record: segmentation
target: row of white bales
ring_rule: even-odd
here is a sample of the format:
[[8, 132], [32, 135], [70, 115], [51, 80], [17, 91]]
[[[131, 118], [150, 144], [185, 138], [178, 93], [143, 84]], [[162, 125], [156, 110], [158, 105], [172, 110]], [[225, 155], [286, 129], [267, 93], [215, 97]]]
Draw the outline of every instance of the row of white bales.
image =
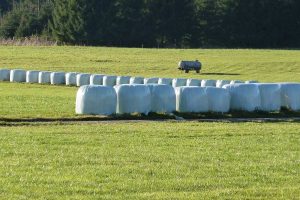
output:
[[126, 84], [161, 84], [172, 85], [173, 87], [188, 86], [200, 86], [205, 87], [210, 86], [217, 87], [221, 87], [227, 84], [242, 83], [253, 83], [256, 81], [248, 81], [244, 82], [235, 80], [230, 81], [228, 80], [210, 80], [188, 79], [178, 78], [174, 79], [168, 78], [145, 78], [141, 77], [119, 76], [112, 76], [97, 74], [91, 74], [72, 72], [64, 73], [66, 72], [59, 72], [37, 71], [28, 71], [17, 69], [10, 70], [6, 69], [0, 69], [0, 81], [22, 82], [46, 84], [61, 85], [77, 86], [79, 87], [85, 85], [97, 85], [112, 86]]
[[[219, 83], [218, 87], [211, 87], [206, 85], [204, 81], [193, 79], [161, 79], [155, 78], [147, 79], [136, 77], [123, 77], [57, 72], [46, 72], [15, 70], [0, 70], [0, 80], [9, 80], [15, 82], [27, 82], [32, 83], [36, 82], [45, 83], [75, 85], [84, 85], [78, 90], [76, 100], [76, 114], [83, 114], [110, 115], [112, 114], [139, 113], [149, 114], [149, 112], [166, 113], [170, 113], [175, 111], [182, 112], [193, 112], [197, 113], [214, 112], [218, 112], [225, 113], [231, 110], [252, 111], [260, 110], [269, 112], [274, 111], [279, 111], [283, 107], [295, 111], [300, 111], [300, 84], [296, 83], [239, 83], [227, 84], [231, 81], [207, 81], [210, 82]], [[210, 85], [215, 86], [215, 84]]]

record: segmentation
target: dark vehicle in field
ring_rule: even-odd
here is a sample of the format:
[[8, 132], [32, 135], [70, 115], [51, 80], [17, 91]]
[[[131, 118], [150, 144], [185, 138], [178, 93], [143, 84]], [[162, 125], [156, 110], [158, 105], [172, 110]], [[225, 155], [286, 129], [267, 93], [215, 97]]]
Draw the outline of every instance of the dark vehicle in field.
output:
[[178, 65], [179, 68], [177, 69], [185, 71], [185, 73], [190, 73], [188, 72], [194, 70], [198, 73], [200, 73], [200, 72], [202, 65], [198, 60], [194, 61], [180, 61]]

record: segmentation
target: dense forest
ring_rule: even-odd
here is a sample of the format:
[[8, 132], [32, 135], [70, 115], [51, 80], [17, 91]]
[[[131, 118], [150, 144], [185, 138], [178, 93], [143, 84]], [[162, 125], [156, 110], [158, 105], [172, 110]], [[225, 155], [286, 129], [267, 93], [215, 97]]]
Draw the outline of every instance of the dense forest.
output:
[[19, 38], [33, 35], [57, 41], [63, 44], [96, 45], [137, 47], [159, 47], [180, 48], [213, 47], [248, 48], [300, 48], [300, 0], [294, 0], [0, 0], [0, 38]]

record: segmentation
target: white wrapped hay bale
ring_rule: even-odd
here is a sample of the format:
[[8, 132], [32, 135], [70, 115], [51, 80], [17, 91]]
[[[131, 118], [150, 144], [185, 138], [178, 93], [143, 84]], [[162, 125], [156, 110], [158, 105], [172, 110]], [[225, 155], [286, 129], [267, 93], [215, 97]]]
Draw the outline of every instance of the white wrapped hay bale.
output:
[[150, 85], [148, 85], [151, 93], [151, 112], [162, 113], [170, 113], [176, 111], [176, 96], [174, 88], [170, 85], [165, 85], [159, 84], [161, 85], [154, 84]]
[[64, 85], [66, 81], [65, 73], [63, 72], [52, 72], [50, 78], [52, 86], [53, 85]]
[[181, 78], [176, 78], [178, 79], [173, 79], [172, 84], [173, 87], [181, 87], [186, 86], [187, 82], [187, 79]]
[[111, 86], [112, 87], [116, 85], [117, 76], [104, 76], [103, 79], [103, 85], [106, 86]]
[[80, 87], [77, 93], [76, 100], [76, 114], [93, 115], [110, 115], [116, 113], [117, 96], [115, 91], [113, 87], [99, 86], [94, 86], [86, 85], [81, 87]]
[[41, 71], [30, 71], [32, 70], [26, 72], [26, 82], [29, 83], [38, 83], [39, 79], [39, 72]]
[[202, 80], [196, 79], [188, 79], [187, 82], [187, 86], [194, 86], [201, 87], [201, 84]]
[[172, 83], [173, 79], [171, 78], [159, 78], [158, 84], [171, 85], [172, 87]]
[[126, 114], [137, 113], [148, 114], [151, 110], [151, 93], [149, 87], [146, 85], [142, 85], [138, 84], [136, 85], [120, 85], [115, 87], [115, 88], [117, 95], [117, 113], [120, 114]]
[[252, 112], [259, 109], [261, 106], [261, 100], [258, 85], [254, 84], [234, 84], [230, 85], [226, 85], [222, 87], [229, 91], [231, 98], [230, 108], [233, 110], [238, 110]]
[[76, 72], [68, 72], [70, 73], [66, 73], [66, 85], [69, 86], [76, 86], [77, 84], [77, 77], [78, 73]]
[[201, 85], [201, 87], [210, 87], [208, 86], [212, 87], [216, 87], [216, 82], [218, 81], [214, 80], [202, 80]]
[[26, 71], [24, 70], [18, 69], [14, 69], [16, 70], [11, 70], [10, 77], [10, 82], [25, 82], [26, 80]]
[[45, 71], [41, 71], [40, 73], [39, 71], [38, 83], [43, 84], [49, 84], [51, 83], [51, 79], [50, 77], [52, 72]]
[[144, 78], [142, 77], [131, 77], [130, 82], [130, 84], [144, 84]]
[[281, 107], [281, 99], [280, 84], [257, 84], [259, 88], [261, 99], [261, 105], [260, 110], [268, 112], [276, 111], [280, 111]]
[[158, 84], [159, 78], [145, 78], [144, 80], [144, 84]]
[[86, 85], [90, 85], [90, 76], [92, 75], [88, 74], [77, 74], [76, 77], [76, 84], [78, 87]]
[[300, 111], [300, 84], [296, 83], [281, 83], [281, 97], [282, 107], [289, 109], [293, 111]]
[[258, 81], [251, 80], [249, 81], [245, 81], [246, 84], [254, 83], [258, 83]]
[[209, 110], [210, 112], [225, 113], [229, 112], [230, 108], [230, 95], [228, 91], [226, 89], [222, 88], [210, 87], [206, 87], [206, 93], [208, 98]]
[[218, 80], [216, 83], [216, 87], [219, 88], [221, 88], [225, 85], [230, 84], [231, 81], [227, 80]]
[[0, 81], [10, 81], [10, 70], [6, 69], [0, 69]]
[[208, 112], [209, 108], [208, 99], [205, 89], [206, 88], [196, 87], [178, 87], [174, 90], [176, 90], [176, 110], [179, 112], [189, 113], [196, 112], [194, 113]]
[[246, 83], [244, 81], [238, 80], [233, 80], [229, 83], [231, 84], [235, 84]]
[[118, 85], [129, 84], [130, 82], [131, 77], [129, 76], [118, 76], [117, 79], [116, 85]]
[[92, 74], [90, 77], [90, 85], [103, 85], [103, 79], [104, 75], [98, 74]]

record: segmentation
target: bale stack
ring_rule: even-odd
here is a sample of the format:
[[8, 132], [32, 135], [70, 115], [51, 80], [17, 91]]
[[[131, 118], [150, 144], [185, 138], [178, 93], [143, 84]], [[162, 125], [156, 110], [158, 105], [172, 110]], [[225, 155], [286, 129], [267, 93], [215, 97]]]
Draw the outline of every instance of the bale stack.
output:
[[10, 70], [6, 69], [0, 69], [0, 81], [10, 81]]
[[21, 69], [13, 69], [15, 70], [11, 70], [10, 75], [10, 82], [26, 82], [26, 71]]
[[92, 86], [86, 85], [81, 87], [80, 87], [77, 93], [76, 100], [76, 114], [95, 115], [111, 115], [115, 113], [116, 109], [117, 100], [117, 96], [115, 91], [112, 87], [100, 86]]
[[43, 84], [50, 84], [51, 82], [51, 72], [47, 71], [41, 71], [40, 73], [39, 71], [38, 83]]

